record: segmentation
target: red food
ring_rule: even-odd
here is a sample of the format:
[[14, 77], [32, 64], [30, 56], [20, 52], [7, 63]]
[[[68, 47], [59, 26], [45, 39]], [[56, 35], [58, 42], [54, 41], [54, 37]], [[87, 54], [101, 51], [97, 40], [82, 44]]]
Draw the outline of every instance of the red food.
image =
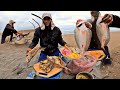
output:
[[64, 48], [61, 52], [63, 53], [61, 54], [68, 55], [72, 52], [69, 50]]

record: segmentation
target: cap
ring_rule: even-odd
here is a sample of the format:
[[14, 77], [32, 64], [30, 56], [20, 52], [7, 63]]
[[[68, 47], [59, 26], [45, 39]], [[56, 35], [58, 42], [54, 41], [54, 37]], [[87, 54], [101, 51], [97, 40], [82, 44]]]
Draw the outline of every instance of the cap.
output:
[[52, 20], [52, 17], [50, 13], [45, 13], [42, 15], [42, 19], [44, 19], [46, 17], [50, 17]]
[[15, 21], [11, 20], [10, 19], [9, 23], [17, 23]]

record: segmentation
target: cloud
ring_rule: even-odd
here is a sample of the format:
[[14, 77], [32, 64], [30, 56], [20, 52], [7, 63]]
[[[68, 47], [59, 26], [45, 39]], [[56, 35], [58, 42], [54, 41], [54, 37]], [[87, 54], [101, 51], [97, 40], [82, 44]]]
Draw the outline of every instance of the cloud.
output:
[[[42, 21], [38, 18], [30, 14], [33, 13], [39, 15], [41, 18], [42, 16], [42, 14], [46, 12], [48, 12], [52, 14], [53, 22], [54, 20], [55, 25], [61, 28], [62, 32], [64, 32], [69, 30], [73, 31], [71, 30], [74, 30], [75, 24], [77, 20], [77, 19], [81, 19], [88, 20], [86, 19], [91, 18], [90, 13], [90, 11], [0, 11], [0, 31], [1, 33], [4, 29], [6, 25], [9, 21], [10, 20], [12, 19], [17, 22], [15, 24], [15, 29], [18, 30], [30, 29], [34, 29], [34, 28], [30, 22], [28, 21], [30, 21], [35, 24], [35, 27], [39, 27], [38, 26], [32, 19], [33, 18], [38, 22], [41, 24]], [[120, 16], [120, 11], [100, 11], [102, 15], [103, 15], [107, 13], [114, 14]]]

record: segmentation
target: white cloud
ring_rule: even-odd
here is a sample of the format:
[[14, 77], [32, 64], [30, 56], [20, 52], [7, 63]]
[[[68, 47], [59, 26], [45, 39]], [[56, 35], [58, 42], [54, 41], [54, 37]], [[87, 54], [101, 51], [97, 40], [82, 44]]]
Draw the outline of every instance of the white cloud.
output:
[[[91, 18], [90, 13], [90, 11], [0, 11], [0, 32], [2, 32], [4, 30], [5, 26], [9, 21], [9, 20], [14, 19], [12, 20], [16, 21], [15, 28], [17, 30], [32, 29], [33, 29], [32, 23], [31, 25], [29, 22], [30, 21], [35, 24], [36, 28], [37, 27], [39, 26], [31, 19], [33, 18], [38, 22], [41, 24], [41, 20], [36, 17], [31, 15], [31, 13], [33, 13], [39, 15], [41, 17], [43, 16], [41, 15], [45, 12], [48, 12], [52, 14], [53, 20], [56, 25], [57, 26], [61, 28], [62, 30], [62, 32], [67, 31], [69, 31], [66, 29], [70, 29], [68, 30], [73, 31], [75, 26], [75, 24], [77, 20], [78, 19], [82, 19], [87, 20], [85, 19]], [[120, 11], [100, 11], [102, 15], [103, 15], [107, 13], [114, 14], [120, 16]]]

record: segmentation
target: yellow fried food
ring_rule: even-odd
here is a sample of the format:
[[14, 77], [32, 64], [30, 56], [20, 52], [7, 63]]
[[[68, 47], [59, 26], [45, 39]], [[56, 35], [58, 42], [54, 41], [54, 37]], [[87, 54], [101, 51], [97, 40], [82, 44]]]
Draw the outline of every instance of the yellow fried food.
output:
[[39, 64], [40, 68], [45, 69], [48, 65], [49, 64], [48, 60], [42, 60], [44, 61], [40, 61], [40, 66]]
[[72, 53], [67, 56], [70, 58], [79, 58], [81, 56], [77, 53]]
[[50, 61], [46, 59], [47, 60], [40, 61], [40, 65], [39, 66], [44, 72], [49, 73], [51, 71], [51, 67], [52, 65]]
[[41, 62], [44, 63], [44, 64], [48, 62], [48, 60], [45, 60]]
[[79, 76], [78, 74], [76, 79], [89, 79], [88, 76], [81, 74], [79, 74]]
[[51, 70], [49, 67], [43, 71], [47, 72], [45, 73], [49, 73]]

